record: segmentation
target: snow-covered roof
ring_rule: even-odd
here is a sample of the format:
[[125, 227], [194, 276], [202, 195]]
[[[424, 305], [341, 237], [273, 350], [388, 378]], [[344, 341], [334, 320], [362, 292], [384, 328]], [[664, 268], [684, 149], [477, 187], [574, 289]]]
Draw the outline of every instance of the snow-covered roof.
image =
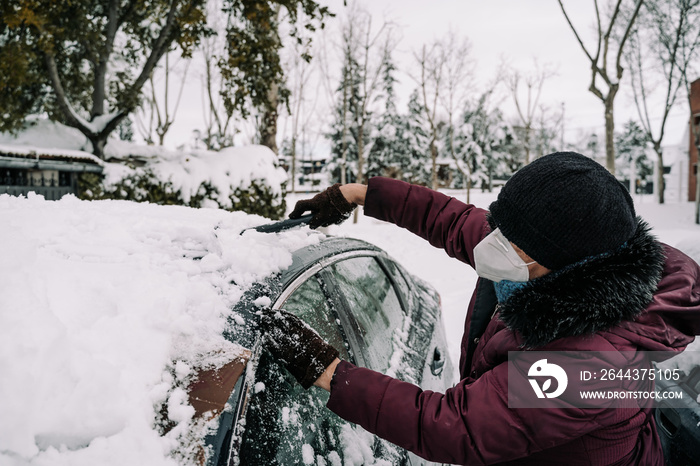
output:
[[10, 144], [14, 146], [24, 146], [82, 151], [91, 150], [91, 144], [87, 139], [79, 130], [51, 121], [44, 117], [34, 116], [28, 118], [24, 128], [16, 134], [6, 133], [0, 133], [0, 144]]
[[104, 162], [94, 155], [84, 151], [64, 149], [53, 149], [35, 146], [25, 145], [0, 144], [0, 156], [31, 159], [60, 161], [89, 163], [103, 166]]

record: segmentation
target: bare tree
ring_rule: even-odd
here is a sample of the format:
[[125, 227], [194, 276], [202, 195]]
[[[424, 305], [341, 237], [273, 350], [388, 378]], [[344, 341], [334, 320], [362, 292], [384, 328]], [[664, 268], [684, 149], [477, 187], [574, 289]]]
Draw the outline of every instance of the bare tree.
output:
[[445, 65], [446, 61], [446, 55], [443, 44], [439, 41], [435, 41], [428, 50], [424, 43], [420, 53], [415, 53], [414, 55], [420, 67], [420, 74], [417, 80], [421, 92], [423, 108], [430, 128], [430, 140], [429, 144], [431, 163], [431, 185], [432, 189], [437, 189], [438, 185], [437, 174], [437, 158], [438, 154], [437, 143], [439, 135], [439, 123], [437, 119], [438, 104], [444, 84]]
[[[559, 111], [553, 109], [544, 105], [540, 105], [538, 111], [537, 126], [535, 134], [534, 147], [536, 151], [536, 159], [555, 150], [555, 141], [558, 135], [561, 140], [563, 140], [563, 131], [562, 127], [563, 115], [563, 108]], [[560, 150], [564, 150], [563, 145], [560, 141]]]
[[[347, 71], [349, 76], [344, 77], [343, 84], [344, 93], [356, 85], [357, 94], [351, 101], [348, 109], [353, 120], [353, 125], [358, 129], [355, 138], [357, 146], [357, 183], [364, 183], [364, 165], [366, 154], [369, 150], [365, 145], [365, 138], [370, 134], [371, 108], [380, 85], [380, 79], [383, 67], [383, 57], [396, 46], [392, 36], [392, 28], [390, 23], [385, 20], [377, 30], [373, 28], [371, 15], [364, 10], [356, 9], [351, 11], [346, 23], [343, 28], [343, 49], [355, 54], [346, 59], [354, 65]], [[355, 211], [354, 222], [357, 222], [359, 212]]]
[[[530, 163], [530, 155], [532, 148], [534, 126], [536, 122], [537, 112], [539, 108], [541, 114], [540, 119], [545, 120], [543, 108], [539, 105], [542, 89], [546, 80], [555, 74], [549, 67], [545, 66], [541, 67], [535, 59], [534, 66], [534, 70], [530, 73], [524, 74], [519, 71], [514, 70], [507, 74], [506, 83], [515, 104], [519, 121], [523, 128], [523, 146], [525, 153], [525, 164]], [[524, 85], [524, 96], [520, 86], [522, 82]]]
[[[344, 38], [341, 43], [336, 48], [340, 49], [343, 63], [341, 76], [339, 79], [342, 92], [342, 98], [341, 117], [342, 121], [341, 140], [340, 181], [342, 185], [347, 183], [347, 141], [349, 126], [348, 118], [349, 110], [349, 94], [350, 90], [349, 75], [349, 70], [352, 65], [351, 58], [354, 54], [351, 49], [352, 43]], [[326, 93], [329, 104], [331, 108], [338, 108], [336, 88], [331, 83], [336, 81], [332, 75], [328, 50], [328, 45], [333, 40], [328, 37], [324, 37], [322, 41], [323, 45], [319, 52], [319, 65], [321, 69], [321, 81]], [[352, 37], [352, 22], [347, 26]]]
[[455, 114], [464, 107], [465, 100], [468, 93], [473, 90], [472, 86], [475, 62], [471, 59], [471, 44], [467, 38], [460, 38], [454, 31], [450, 31], [443, 40], [443, 54], [444, 80], [443, 90], [440, 96], [440, 103], [447, 115], [447, 144], [450, 155], [459, 171], [467, 182], [467, 204], [470, 200], [471, 176], [469, 164], [465, 164], [462, 168], [456, 152], [455, 143]]
[[[582, 40], [565, 9], [562, 0], [558, 1], [565, 18], [591, 65], [592, 76], [589, 90], [604, 103], [605, 111], [606, 153], [606, 167], [611, 173], [615, 174], [614, 125], [614, 100], [619, 90], [620, 83], [623, 73], [623, 68], [621, 62], [625, 45], [639, 13], [643, 0], [636, 0], [631, 14], [627, 17], [621, 14], [621, 8], [623, 0], [617, 0], [609, 17], [608, 27], [604, 31], [601, 19], [601, 15], [598, 0], [594, 0], [597, 26], [597, 41], [595, 53], [591, 53]], [[614, 58], [614, 70], [608, 70], [608, 54], [612, 45], [611, 38], [614, 42], [613, 29], [622, 26], [624, 31], [621, 37], [617, 42], [617, 51]], [[598, 76], [602, 79], [607, 88], [606, 95], [599, 87], [597, 81]], [[617, 23], [622, 20], [623, 24]]]
[[139, 111], [134, 116], [134, 121], [139, 133], [147, 145], [154, 145], [155, 143], [153, 136], [155, 133], [155, 113], [153, 110], [154, 103], [151, 96], [144, 94], [143, 101]]
[[364, 183], [363, 177], [365, 154], [365, 131], [369, 131], [369, 124], [371, 117], [370, 106], [373, 102], [378, 89], [382, 67], [382, 58], [392, 46], [392, 42], [388, 28], [388, 23], [384, 22], [377, 32], [373, 34], [372, 29], [372, 20], [370, 16], [366, 16], [359, 37], [360, 43], [358, 48], [359, 54], [357, 62], [358, 63], [357, 76], [359, 83], [360, 94], [354, 113], [358, 130], [357, 142], [358, 154], [357, 183]]
[[[277, 123], [280, 103], [283, 99], [281, 95], [280, 83], [274, 80], [270, 84], [267, 90], [267, 96], [264, 104], [260, 110], [261, 118], [259, 129], [260, 144], [269, 147], [276, 155], [278, 151], [276, 139], [277, 135]], [[281, 46], [281, 40], [279, 36], [279, 19], [281, 7], [278, 5], [273, 6], [273, 16], [274, 20], [269, 28], [265, 32], [268, 36], [268, 40], [272, 41], [279, 49]]]
[[235, 133], [232, 123], [234, 112], [230, 106], [226, 106], [221, 94], [223, 89], [221, 73], [219, 72], [218, 63], [226, 54], [226, 43], [225, 39], [226, 33], [225, 15], [218, 14], [221, 9], [221, 1], [210, 0], [207, 4], [208, 11], [207, 24], [214, 33], [202, 38], [200, 47], [201, 57], [204, 63], [203, 72], [200, 77], [202, 85], [202, 99], [204, 128], [206, 133], [205, 140], [206, 146], [209, 150], [232, 146]]
[[[186, 78], [191, 60], [179, 57], [171, 67], [170, 60], [170, 52], [166, 52], [164, 59], [164, 66], [162, 70], [162, 86], [156, 84], [160, 79], [155, 76], [160, 70], [158, 66], [148, 79], [148, 94], [141, 106], [140, 113], [148, 122], [148, 127], [144, 123], [140, 114], [136, 115], [137, 126], [144, 140], [150, 144], [154, 143], [153, 133], [157, 136], [159, 145], [163, 145], [165, 137], [174, 122], [186, 82]], [[184, 64], [181, 76], [177, 76], [179, 87], [175, 101], [171, 103], [170, 88], [171, 75], [177, 73], [179, 64]], [[162, 97], [158, 99], [157, 92], [157, 87], [162, 87]]]
[[[637, 27], [630, 36], [630, 43], [625, 57], [630, 69], [634, 100], [642, 127], [657, 154], [658, 176], [656, 182], [659, 203], [664, 203], [665, 186], [663, 168], [664, 164], [662, 144], [669, 115], [675, 104], [680, 91], [685, 90], [685, 71], [695, 56], [700, 42], [700, 0], [658, 0], [646, 4]], [[658, 121], [658, 126], [654, 127], [651, 121]]]
[[305, 58], [308, 54], [308, 47], [311, 43], [302, 41], [301, 43], [295, 41], [290, 59], [287, 64], [287, 68], [286, 75], [290, 78], [291, 92], [289, 106], [291, 122], [291, 142], [290, 147], [291, 169], [291, 192], [295, 191], [297, 152], [297, 146], [300, 135], [306, 133], [306, 129], [311, 121], [315, 105], [317, 100], [315, 99], [309, 112], [307, 109], [308, 98], [307, 94], [309, 82], [313, 71], [313, 64]]

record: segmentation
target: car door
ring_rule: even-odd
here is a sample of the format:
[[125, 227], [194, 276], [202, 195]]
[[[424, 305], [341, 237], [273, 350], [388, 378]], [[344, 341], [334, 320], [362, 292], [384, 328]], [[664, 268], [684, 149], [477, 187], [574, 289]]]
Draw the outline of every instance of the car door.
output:
[[[384, 461], [390, 464], [405, 464], [403, 451], [392, 445], [341, 419], [325, 407], [329, 394], [323, 390], [313, 387], [305, 391], [282, 366], [265, 351], [260, 351], [253, 371], [255, 375], [249, 385], [244, 416], [239, 423], [242, 427], [240, 447], [230, 463], [246, 465], [341, 464], [373, 464]], [[328, 291], [323, 280], [323, 274], [312, 269], [295, 280], [281, 295], [273, 307], [282, 308], [299, 316], [340, 351], [340, 357], [350, 361], [362, 362], [362, 356], [357, 355], [358, 349], [352, 345], [352, 337], [348, 338], [342, 323], [350, 325], [345, 316], [339, 315], [337, 302]]]
[[[443, 391], [450, 386], [447, 379], [452, 367], [447, 365], [449, 371], [445, 372], [447, 349], [439, 311], [439, 302], [429, 288], [416, 282], [392, 260], [384, 255], [375, 253], [370, 255], [356, 255], [336, 262], [326, 267], [327, 280], [336, 287], [348, 313], [352, 315], [366, 362], [367, 367], [397, 378], [420, 385], [425, 389]], [[425, 465], [434, 464], [407, 452], [405, 460], [412, 465]]]
[[436, 291], [426, 283], [409, 274], [402, 266], [388, 257], [382, 256], [376, 256], [391, 279], [408, 315], [411, 324], [407, 336], [407, 346], [417, 350], [410, 353], [406, 363], [422, 374], [420, 378], [420, 386], [424, 389], [443, 392], [455, 383], [452, 363], [448, 356], [448, 349], [441, 309], [440, 298]]
[[354, 319], [368, 367], [406, 381], [421, 385], [425, 389], [443, 391], [450, 386], [448, 378], [451, 374], [451, 365], [448, 361], [446, 343], [438, 299], [434, 291], [416, 281], [391, 259], [381, 254], [350, 257], [330, 265], [326, 271], [341, 295], [348, 312]]

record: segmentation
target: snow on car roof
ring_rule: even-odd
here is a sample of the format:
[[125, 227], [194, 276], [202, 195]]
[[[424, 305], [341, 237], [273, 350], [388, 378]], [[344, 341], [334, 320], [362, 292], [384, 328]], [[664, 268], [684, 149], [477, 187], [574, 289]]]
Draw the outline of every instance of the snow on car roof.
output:
[[[0, 463], [25, 464], [141, 464], [158, 465], [187, 463], [189, 456], [181, 451], [184, 437], [202, 437], [192, 421], [193, 410], [183, 389], [197, 368], [219, 367], [246, 352], [221, 336], [228, 320], [245, 325], [231, 310], [249, 287], [292, 264], [292, 251], [320, 242], [321, 235], [309, 233], [308, 227], [272, 234], [242, 230], [270, 221], [261, 217], [237, 212], [112, 201], [88, 202], [69, 196], [53, 203], [31, 193], [27, 199], [0, 194], [0, 257], [4, 258], [0, 276], [0, 346], [3, 356], [0, 367]], [[165, 405], [176, 426], [163, 436], [155, 429], [158, 407]]]

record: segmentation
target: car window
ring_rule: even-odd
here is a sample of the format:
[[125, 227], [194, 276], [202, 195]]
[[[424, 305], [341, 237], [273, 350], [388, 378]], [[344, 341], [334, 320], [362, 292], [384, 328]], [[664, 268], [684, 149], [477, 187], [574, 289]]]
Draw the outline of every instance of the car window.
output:
[[337, 321], [336, 314], [329, 304], [328, 300], [321, 286], [321, 282], [319, 276], [314, 276], [307, 280], [289, 296], [287, 300], [282, 304], [282, 308], [302, 319], [313, 328], [330, 344], [339, 350], [341, 359], [349, 359], [346, 342]]
[[389, 274], [392, 278], [400, 295], [404, 296], [404, 301], [408, 307], [408, 309], [411, 309], [413, 295], [409, 283], [399, 265], [392, 260], [386, 259], [381, 262], [386, 266], [386, 268]]
[[365, 256], [347, 259], [329, 266], [341, 292], [345, 296], [351, 312], [357, 322], [361, 336], [369, 349], [367, 356], [371, 368], [383, 372], [389, 370], [393, 349], [393, 340], [395, 331], [402, 331], [405, 318], [405, 314], [392, 284], [384, 271], [374, 257]]
[[[266, 351], [261, 354], [255, 373], [255, 381], [251, 388], [238, 464], [263, 465], [325, 464], [355, 464], [357, 458], [365, 456], [386, 460], [391, 464], [398, 464], [401, 459], [401, 451], [341, 419], [325, 407], [329, 395], [326, 391], [313, 387], [305, 391], [282, 366]], [[341, 330], [318, 277], [314, 276], [305, 282], [282, 304], [282, 308], [302, 318], [340, 351], [341, 357], [348, 359], [348, 354]]]

